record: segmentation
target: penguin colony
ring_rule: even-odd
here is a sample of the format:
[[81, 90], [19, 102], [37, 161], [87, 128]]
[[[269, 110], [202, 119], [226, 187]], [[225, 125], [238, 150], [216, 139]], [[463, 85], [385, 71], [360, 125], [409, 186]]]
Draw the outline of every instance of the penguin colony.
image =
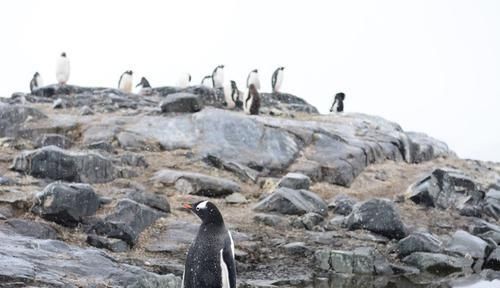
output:
[[[213, 71], [211, 75], [204, 76], [201, 82], [202, 86], [223, 90], [225, 99], [224, 104], [228, 109], [243, 109], [247, 114], [254, 115], [258, 115], [261, 101], [259, 91], [261, 88], [259, 73], [258, 69], [251, 70], [246, 79], [246, 88], [245, 92], [240, 91], [237, 86], [236, 82], [232, 80], [227, 83], [224, 82], [224, 65], [218, 65]], [[57, 60], [56, 67], [56, 80], [59, 85], [63, 85], [67, 84], [70, 74], [70, 62], [65, 52], [62, 52]], [[133, 70], [127, 70], [121, 74], [118, 83], [118, 89], [126, 93], [132, 93], [133, 85]], [[271, 81], [271, 85], [273, 93], [280, 93], [283, 82], [284, 67], [278, 67], [272, 75]], [[140, 89], [138, 93], [141, 95], [151, 95], [153, 91], [149, 81], [143, 76], [141, 80], [135, 87]], [[337, 93], [334, 101], [329, 112], [333, 112], [335, 104], [337, 104], [336, 112], [343, 112], [344, 108], [345, 93]], [[43, 79], [37, 71], [30, 82], [30, 88], [31, 92], [43, 86]], [[182, 88], [187, 88], [193, 79], [189, 73], [184, 73], [179, 78], [177, 82], [177, 87]]]

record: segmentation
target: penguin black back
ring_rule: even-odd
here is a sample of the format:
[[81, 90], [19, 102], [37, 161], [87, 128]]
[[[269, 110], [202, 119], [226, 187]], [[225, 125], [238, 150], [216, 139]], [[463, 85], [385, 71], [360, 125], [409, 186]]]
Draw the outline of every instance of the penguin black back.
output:
[[337, 102], [337, 112], [343, 112], [344, 108], [344, 106], [343, 102], [345, 99], [345, 94], [342, 92], [335, 94], [335, 98], [330, 110], [330, 112], [333, 112], [334, 107]]
[[256, 88], [254, 84], [250, 84], [249, 91], [246, 101], [249, 102], [251, 97], [252, 99], [250, 106], [251, 105], [249, 109], [250, 115], [257, 115], [259, 114], [260, 106], [260, 97], [259, 93]]
[[140, 83], [135, 86], [137, 87], [142, 86], [142, 88], [151, 88], [151, 86], [148, 80], [144, 77], [142, 77], [140, 82], [138, 82]]
[[183, 277], [183, 288], [236, 288], [236, 272], [234, 256], [234, 244], [230, 232], [226, 229], [222, 215], [213, 203], [206, 201], [201, 201], [192, 205], [183, 206], [188, 209], [198, 216], [202, 221], [197, 235], [189, 250], [186, 260], [185, 269]]

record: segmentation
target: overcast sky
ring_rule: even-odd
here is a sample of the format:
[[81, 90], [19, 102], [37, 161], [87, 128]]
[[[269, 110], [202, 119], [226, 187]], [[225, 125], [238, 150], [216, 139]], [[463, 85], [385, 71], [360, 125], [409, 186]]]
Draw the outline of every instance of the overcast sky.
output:
[[342, 91], [347, 94], [345, 111], [379, 115], [401, 124], [405, 130], [421, 131], [443, 140], [462, 157], [486, 160], [500, 161], [500, 8], [500, 1], [491, 0], [345, 1], [239, 0], [119, 1], [39, 1], [18, 0], [0, 2], [0, 95], [9, 96], [14, 91], [27, 91], [33, 72], [39, 71], [47, 84], [55, 82], [55, 59], [64, 50], [71, 60], [70, 84], [89, 86], [116, 86], [121, 73], [129, 69], [134, 70], [135, 82], [145, 75], [153, 86], [173, 85], [183, 71], [190, 72], [196, 84], [218, 64], [226, 64], [226, 79], [234, 79], [243, 87], [248, 71], [259, 68], [263, 90], [270, 90], [270, 76], [277, 66], [286, 66], [283, 90], [302, 97], [326, 113], [335, 93]]

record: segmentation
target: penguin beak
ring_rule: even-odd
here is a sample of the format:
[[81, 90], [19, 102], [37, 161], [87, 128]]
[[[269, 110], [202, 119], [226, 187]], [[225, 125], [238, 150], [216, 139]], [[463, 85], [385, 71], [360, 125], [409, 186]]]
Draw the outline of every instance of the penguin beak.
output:
[[192, 209], [192, 205], [190, 204], [184, 203], [183, 206], [183, 208], [190, 210]]

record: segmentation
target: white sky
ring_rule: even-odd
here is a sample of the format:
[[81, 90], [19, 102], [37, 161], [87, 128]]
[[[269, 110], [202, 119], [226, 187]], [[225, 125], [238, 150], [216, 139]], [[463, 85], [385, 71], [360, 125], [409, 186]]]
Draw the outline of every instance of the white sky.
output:
[[38, 1], [18, 0], [0, 2], [0, 95], [9, 97], [13, 91], [29, 91], [29, 82], [34, 72], [39, 71], [47, 84], [55, 82], [55, 58], [63, 51], [67, 52], [72, 66], [70, 84], [89, 86], [116, 86], [120, 75], [124, 70], [133, 69], [136, 83], [140, 76], [146, 76], [153, 86], [173, 85], [182, 71], [190, 72], [196, 84], [218, 64], [225, 64], [226, 79], [235, 79], [242, 87], [249, 70], [259, 68], [263, 90], [270, 90], [270, 77], [275, 67], [286, 66], [283, 90], [303, 97], [326, 114], [333, 95], [341, 90], [347, 94], [345, 110], [379, 115], [401, 124], [404, 129], [423, 132], [443, 140], [462, 157], [500, 162], [500, 1], [486, 0], [328, 1], [258, 0], [98, 1]]

